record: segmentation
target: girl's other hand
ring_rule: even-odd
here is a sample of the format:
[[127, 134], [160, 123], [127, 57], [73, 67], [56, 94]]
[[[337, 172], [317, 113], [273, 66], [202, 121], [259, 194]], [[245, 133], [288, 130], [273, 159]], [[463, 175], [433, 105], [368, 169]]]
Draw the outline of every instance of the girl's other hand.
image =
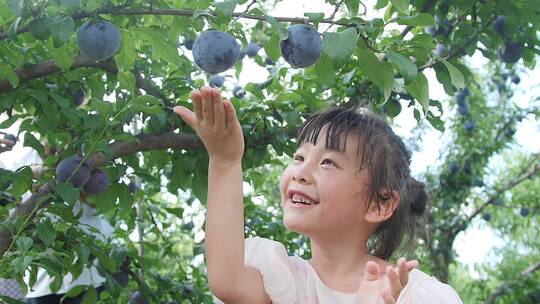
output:
[[194, 90], [191, 94], [195, 113], [183, 106], [176, 106], [172, 111], [182, 118], [197, 134], [202, 141], [208, 152], [211, 161], [228, 162], [237, 162], [241, 160], [244, 150], [244, 141], [241, 127], [236, 115], [235, 110], [231, 102], [227, 100], [222, 100], [219, 89], [207, 87], [203, 87], [199, 90]]
[[387, 266], [385, 272], [386, 276], [381, 274], [377, 263], [369, 261], [366, 265], [366, 270], [362, 281], [359, 288], [358, 293], [360, 300], [358, 303], [381, 304], [395, 304], [401, 292], [408, 282], [409, 272], [418, 266], [417, 260], [407, 261], [403, 257], [398, 260], [398, 267]]

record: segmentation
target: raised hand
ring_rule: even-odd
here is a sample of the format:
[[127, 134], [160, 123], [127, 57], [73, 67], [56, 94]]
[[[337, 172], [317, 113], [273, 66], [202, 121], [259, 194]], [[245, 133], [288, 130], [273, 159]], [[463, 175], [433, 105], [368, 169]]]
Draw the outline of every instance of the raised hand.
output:
[[227, 100], [222, 100], [219, 89], [207, 87], [203, 87], [199, 90], [194, 90], [191, 94], [195, 113], [182, 106], [176, 106], [172, 111], [182, 118], [197, 134], [205, 146], [208, 152], [211, 161], [228, 162], [236, 162], [241, 160], [244, 149], [244, 143], [243, 136], [240, 124], [237, 118], [235, 110], [231, 102]]
[[387, 266], [384, 275], [381, 272], [378, 264], [374, 262], [367, 262], [364, 277], [358, 289], [358, 299], [357, 304], [395, 304], [401, 292], [408, 282], [408, 275], [411, 270], [418, 266], [417, 260], [407, 261], [403, 257], [398, 260], [398, 267]]

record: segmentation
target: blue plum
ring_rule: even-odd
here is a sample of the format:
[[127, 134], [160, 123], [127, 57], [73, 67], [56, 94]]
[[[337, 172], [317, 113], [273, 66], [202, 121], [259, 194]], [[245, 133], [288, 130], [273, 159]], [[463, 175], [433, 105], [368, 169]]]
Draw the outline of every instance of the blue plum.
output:
[[83, 187], [83, 191], [87, 194], [98, 194], [103, 192], [107, 190], [109, 186], [109, 180], [107, 174], [102, 170], [98, 168], [92, 172], [90, 177], [87, 183], [85, 183]]
[[90, 168], [86, 162], [82, 162], [82, 158], [78, 156], [71, 156], [66, 158], [59, 163], [56, 168], [56, 178], [58, 182], [63, 183], [69, 180], [70, 183], [75, 187], [81, 187], [87, 183], [91, 175]]
[[249, 43], [246, 48], [246, 50], [245, 52], [247, 56], [251, 58], [256, 56], [261, 47], [258, 44], [254, 43]]
[[106, 21], [100, 21], [96, 23], [91, 23], [90, 21], [86, 21], [79, 28], [77, 36], [77, 43], [81, 54], [95, 61], [103, 61], [112, 57], [119, 48], [121, 40], [120, 32], [116, 26]]
[[208, 80], [209, 80], [209, 85], [212, 87], [222, 87], [224, 83], [224, 77], [219, 75], [211, 75]]
[[14, 146], [17, 141], [17, 137], [15, 135], [6, 133], [4, 136], [4, 139], [13, 142], [13, 144]]
[[521, 58], [523, 50], [521, 46], [516, 43], [509, 41], [507, 42], [506, 42], [502, 48], [498, 50], [498, 56], [500, 60], [506, 63], [515, 63]]
[[189, 50], [192, 50], [194, 44], [194, 40], [192, 39], [186, 39], [184, 42], [184, 47]]
[[234, 65], [240, 54], [240, 46], [232, 36], [226, 33], [214, 30], [210, 30], [202, 33], [194, 42], [192, 53], [196, 64], [204, 71], [211, 74], [217, 74], [226, 71]]
[[504, 37], [504, 29], [505, 21], [506, 17], [503, 15], [498, 15], [493, 23], [493, 30], [500, 35]]
[[280, 47], [283, 58], [294, 68], [302, 68], [307, 67], [315, 63], [320, 56], [323, 48], [322, 40], [318, 32], [313, 27], [303, 24], [296, 24], [288, 27], [288, 39], [280, 41]]
[[472, 121], [470, 120], [468, 120], [464, 122], [464, 130], [468, 133], [472, 132], [473, 131], [475, 127], [475, 123]]
[[237, 98], [242, 98], [244, 97], [246, 93], [243, 87], [237, 85], [237, 86], [234, 87], [232, 93], [233, 91], [233, 96], [235, 96]]
[[520, 77], [517, 75], [516, 75], [512, 77], [512, 82], [515, 84], [519, 84], [520, 82]]
[[83, 90], [79, 88], [73, 95], [73, 102], [77, 107], [81, 105], [84, 101], [85, 97], [85, 94]]
[[135, 291], [130, 295], [129, 304], [148, 304], [149, 302], [143, 298], [139, 291]]

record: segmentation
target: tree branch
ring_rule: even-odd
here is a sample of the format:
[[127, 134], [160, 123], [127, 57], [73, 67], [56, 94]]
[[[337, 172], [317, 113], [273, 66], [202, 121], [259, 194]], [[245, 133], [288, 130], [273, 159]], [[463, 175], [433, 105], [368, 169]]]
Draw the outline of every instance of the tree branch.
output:
[[540, 170], [540, 161], [536, 158], [533, 165], [529, 170], [525, 170], [526, 168], [518, 175], [518, 177], [512, 180], [505, 185], [498, 189], [492, 194], [489, 197], [486, 201], [482, 204], [469, 216], [465, 218], [462, 225], [456, 224], [453, 229], [449, 239], [453, 239], [457, 234], [467, 228], [467, 223], [470, 223], [474, 217], [475, 217], [485, 209], [489, 205], [494, 203], [497, 197], [498, 197], [503, 193], [511, 189], [522, 182], [535, 176]]
[[[191, 9], [165, 9], [143, 8], [135, 8], [127, 9], [123, 7], [103, 7], [92, 11], [83, 11], [75, 13], [70, 16], [74, 19], [80, 19], [93, 16], [98, 14], [121, 15], [162, 15], [181, 16], [192, 17], [195, 11]], [[251, 15], [241, 12], [237, 12], [232, 14], [233, 17], [249, 19], [255, 20], [266, 21], [268, 16]], [[272, 17], [276, 20], [280, 22], [305, 23], [309, 22], [309, 18], [281, 17]], [[355, 26], [354, 24], [350, 23], [335, 21], [328, 19], [323, 19], [318, 23], [326, 23], [344, 26]], [[28, 27], [22, 27], [17, 30], [16, 35], [27, 32], [29, 31]], [[7, 33], [0, 33], [0, 40], [10, 37]], [[218, 16], [213, 12], [207, 10], [207, 14], [214, 16]]]
[[491, 304], [495, 303], [496, 298], [497, 298], [503, 294], [514, 284], [519, 281], [521, 281], [529, 276], [536, 271], [540, 269], [540, 261], [538, 261], [530, 265], [524, 270], [520, 273], [519, 277], [513, 279], [502, 283], [489, 295], [484, 304]]
[[[61, 71], [61, 68], [52, 60], [48, 60], [39, 64], [22, 68], [16, 71], [16, 73], [21, 82], [38, 78]], [[96, 62], [90, 59], [80, 55], [79, 55], [74, 58], [73, 63], [70, 69], [74, 69], [84, 67], [92, 67], [99, 68], [112, 73], [117, 73], [118, 69], [113, 61], [109, 60], [101, 62]], [[8, 80], [0, 80], [0, 93], [7, 92], [13, 90], [14, 88]]]

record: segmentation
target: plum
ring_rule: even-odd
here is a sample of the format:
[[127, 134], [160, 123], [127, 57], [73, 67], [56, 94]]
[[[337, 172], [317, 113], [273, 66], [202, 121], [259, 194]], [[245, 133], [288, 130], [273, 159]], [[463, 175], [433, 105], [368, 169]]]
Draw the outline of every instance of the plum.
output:
[[237, 86], [234, 87], [232, 92], [234, 97], [238, 98], [242, 98], [244, 97], [246, 93], [243, 87], [237, 85]]
[[251, 58], [256, 56], [261, 47], [258, 44], [254, 43], [249, 43], [246, 48], [246, 50], [245, 52], [247, 56]]
[[148, 304], [149, 302], [143, 298], [139, 291], [136, 291], [131, 294], [129, 302], [131, 304]]
[[77, 107], [81, 105], [84, 101], [85, 97], [85, 94], [83, 90], [79, 88], [73, 95], [73, 102]]
[[519, 84], [520, 82], [520, 77], [517, 75], [516, 75], [512, 77], [512, 82], [515, 84]]
[[102, 170], [98, 168], [92, 172], [90, 177], [87, 183], [85, 183], [83, 187], [83, 191], [87, 194], [98, 194], [103, 192], [107, 190], [109, 186], [109, 180], [107, 174]]
[[434, 53], [439, 56], [442, 56], [446, 54], [447, 53], [447, 49], [444, 45], [439, 43], [439, 44], [436, 45], [436, 48]]
[[137, 187], [135, 183], [134, 182], [130, 182], [130, 185], [129, 183], [128, 188], [131, 193], [135, 193], [135, 192], [137, 189]]
[[113, 24], [106, 21], [100, 21], [96, 23], [91, 23], [90, 21], [86, 21], [79, 28], [77, 36], [77, 43], [81, 54], [96, 61], [103, 61], [112, 57], [119, 48], [121, 39], [120, 33], [117, 27]]
[[464, 122], [464, 130], [468, 133], [472, 132], [473, 131], [475, 127], [475, 123], [472, 121], [470, 120], [468, 120]]
[[129, 274], [124, 271], [119, 271], [115, 273], [112, 276], [119, 286], [124, 287], [126, 287], [129, 281]]
[[313, 27], [303, 24], [297, 24], [289, 26], [288, 30], [288, 38], [280, 42], [281, 53], [284, 59], [294, 68], [302, 68], [307, 67], [315, 63], [321, 54], [323, 47], [322, 39], [317, 31]]
[[498, 50], [498, 56], [500, 60], [506, 63], [515, 63], [521, 58], [522, 54], [523, 51], [521, 46], [516, 43], [509, 41], [505, 43], [503, 47]]
[[522, 217], [526, 217], [529, 213], [529, 209], [525, 207], [521, 207], [523, 208], [520, 208], [520, 214]]
[[492, 213], [487, 212], [482, 215], [484, 216], [482, 216], [485, 221], [490, 221], [492, 217], [491, 214]]
[[222, 87], [224, 83], [224, 77], [219, 75], [211, 75], [208, 80], [209, 80], [209, 85], [212, 87]]
[[465, 115], [468, 113], [468, 106], [465, 104], [461, 105], [458, 105], [457, 109], [458, 113], [464, 116]]
[[86, 162], [82, 162], [82, 158], [78, 156], [71, 156], [66, 158], [59, 163], [56, 168], [56, 178], [58, 182], [63, 183], [69, 180], [72, 185], [76, 187], [80, 187], [86, 184], [90, 178], [91, 174], [89, 166]]
[[212, 30], [204, 32], [194, 41], [192, 53], [196, 64], [204, 71], [211, 74], [217, 74], [226, 71], [234, 65], [240, 54], [240, 46], [232, 36], [223, 32]]
[[459, 169], [459, 165], [455, 162], [451, 161], [453, 162], [450, 162], [449, 166], [449, 170], [451, 174], [456, 174]]
[[193, 49], [194, 41], [193, 39], [187, 39], [184, 41], [184, 45], [186, 49], [191, 50]]
[[17, 137], [16, 136], [12, 134], [7, 133], [4, 135], [4, 139], [13, 142], [13, 144], [14, 146], [17, 141]]
[[493, 23], [493, 30], [500, 35], [504, 37], [504, 26], [506, 17], [503, 15], [498, 15]]

